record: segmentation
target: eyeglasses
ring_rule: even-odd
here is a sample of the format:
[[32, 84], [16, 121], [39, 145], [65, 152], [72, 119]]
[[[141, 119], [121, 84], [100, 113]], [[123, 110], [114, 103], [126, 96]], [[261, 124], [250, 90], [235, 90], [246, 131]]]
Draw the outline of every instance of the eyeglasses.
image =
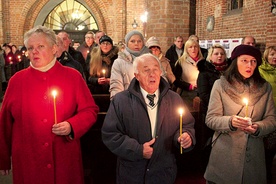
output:
[[108, 46], [112, 44], [111, 43], [106, 41], [107, 42], [103, 42], [99, 45], [104, 45]]

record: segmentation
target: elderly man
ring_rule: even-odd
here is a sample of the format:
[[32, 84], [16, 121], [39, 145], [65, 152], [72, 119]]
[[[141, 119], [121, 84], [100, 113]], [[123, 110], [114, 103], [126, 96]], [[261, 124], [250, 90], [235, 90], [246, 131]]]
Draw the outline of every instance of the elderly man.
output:
[[[62, 38], [66, 51], [77, 61], [82, 65], [84, 72], [86, 67], [84, 56], [83, 58], [83, 56], [81, 52], [74, 49], [71, 45], [72, 42], [68, 33], [64, 31], [62, 31], [58, 33], [58, 36]], [[89, 74], [85, 73], [86, 76], [89, 76], [87, 75]]]
[[[176, 176], [177, 168], [173, 151], [174, 146], [181, 147], [186, 152], [191, 150], [195, 144], [194, 119], [178, 94], [169, 89], [169, 85], [161, 76], [161, 66], [157, 58], [151, 54], [144, 54], [135, 59], [133, 65], [135, 78], [133, 78], [128, 89], [115, 95], [111, 103], [102, 128], [102, 138], [104, 143], [113, 153], [117, 155], [117, 183], [134, 183], [138, 184], [151, 183], [157, 183], [170, 184], [174, 183]], [[184, 108], [183, 126], [180, 130], [178, 108]], [[183, 127], [183, 134], [179, 134]]]
[[83, 68], [80, 63], [73, 59], [71, 55], [66, 51], [62, 38], [58, 36], [56, 36], [57, 40], [57, 50], [56, 55], [57, 59], [62, 65], [70, 67], [75, 69], [79, 71], [84, 78], [84, 73]]
[[256, 41], [254, 37], [252, 36], [246, 36], [242, 38], [242, 44], [244, 45], [248, 45], [256, 47]]

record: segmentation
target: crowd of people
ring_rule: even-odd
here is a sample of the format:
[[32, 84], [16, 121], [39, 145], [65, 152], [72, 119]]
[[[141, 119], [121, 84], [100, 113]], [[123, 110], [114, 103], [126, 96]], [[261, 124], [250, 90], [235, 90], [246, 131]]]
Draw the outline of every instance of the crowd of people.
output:
[[[85, 34], [84, 42], [75, 48], [68, 33], [63, 30], [57, 34], [45, 27], [36, 27], [25, 34], [24, 41], [25, 46], [18, 50], [14, 44], [3, 44], [0, 56], [2, 75], [2, 87], [6, 91], [0, 115], [0, 169], [2, 174], [9, 174], [11, 154], [13, 158], [14, 177], [14, 182], [31, 181], [24, 170], [29, 170], [47, 181], [51, 181], [52, 175], [57, 184], [66, 175], [68, 180], [84, 183], [79, 177], [74, 177], [78, 171], [78, 176], [82, 176], [82, 171], [77, 164], [79, 157], [79, 139], [95, 122], [98, 108], [90, 94], [109, 94], [111, 99], [109, 108], [102, 127], [102, 140], [109, 150], [117, 156], [117, 183], [174, 183], [176, 176], [175, 149], [188, 152], [198, 145], [202, 147], [212, 139], [212, 150], [203, 162], [204, 174], [207, 183], [266, 183], [266, 179], [271, 179], [272, 162], [276, 152], [276, 109], [276, 87], [275, 83], [276, 65], [276, 46], [271, 46], [266, 48], [263, 54], [256, 47], [256, 40], [251, 36], [245, 36], [242, 40], [242, 44], [236, 47], [228, 59], [223, 45], [216, 44], [207, 49], [200, 48], [198, 35], [191, 35], [185, 42], [183, 36], [176, 36], [171, 47], [164, 54], [158, 37], [153, 36], [146, 40], [141, 32], [134, 30], [127, 33], [123, 41], [115, 44], [112, 38], [102, 31], [95, 32], [89, 31]], [[62, 92], [56, 107], [61, 109], [57, 122], [52, 118], [49, 106], [50, 100], [44, 105], [38, 107], [38, 102], [30, 99], [40, 99], [40, 105], [45, 103], [50, 88], [59, 87], [71, 93]], [[35, 148], [43, 142], [51, 145], [51, 160], [44, 154], [39, 155], [41, 167], [33, 170], [27, 163], [29, 159], [22, 161], [22, 154], [41, 153], [43, 148]], [[195, 110], [194, 103], [195, 97], [200, 99], [198, 123], [191, 113]], [[42, 138], [35, 132], [43, 126], [43, 133], [46, 138]], [[59, 157], [67, 149], [72, 155], [64, 158]], [[24, 140], [20, 139], [26, 131], [30, 137]], [[33, 152], [24, 150], [22, 145], [32, 148]], [[194, 124], [199, 124], [200, 129], [195, 132]], [[50, 173], [48, 169], [52, 167], [60, 167]], [[195, 134], [199, 134], [200, 139], [196, 140]], [[183, 114], [177, 111], [181, 106]], [[41, 171], [48, 173], [42, 177]], [[74, 170], [65, 170], [73, 166]], [[42, 125], [36, 125], [40, 120]], [[72, 143], [71, 147], [65, 142]], [[38, 92], [33, 95], [32, 90]], [[64, 147], [63, 151], [57, 147]], [[42, 112], [41, 108], [48, 110]], [[22, 108], [26, 113], [21, 113]]]

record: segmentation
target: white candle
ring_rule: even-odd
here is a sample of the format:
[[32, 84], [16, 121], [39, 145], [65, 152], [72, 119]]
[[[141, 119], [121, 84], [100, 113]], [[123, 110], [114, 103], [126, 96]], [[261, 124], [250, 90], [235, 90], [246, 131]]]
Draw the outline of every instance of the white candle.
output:
[[248, 99], [246, 98], [244, 98], [243, 101], [245, 104], [245, 117], [248, 117]]

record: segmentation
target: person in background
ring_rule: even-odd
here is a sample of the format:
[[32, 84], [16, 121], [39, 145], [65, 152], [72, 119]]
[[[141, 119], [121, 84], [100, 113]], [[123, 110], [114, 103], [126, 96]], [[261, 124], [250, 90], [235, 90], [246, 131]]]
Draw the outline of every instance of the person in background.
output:
[[[145, 54], [135, 58], [133, 65], [135, 76], [129, 85], [128, 89], [115, 95], [110, 105], [103, 124], [102, 131], [102, 139], [104, 143], [117, 157], [117, 174], [116, 183], [134, 183], [138, 184], [153, 183], [172, 184], [175, 180], [177, 172], [176, 159], [173, 151], [175, 147], [180, 148], [180, 145], [185, 153], [192, 150], [196, 142], [195, 138], [194, 123], [194, 119], [183, 102], [180, 96], [171, 90], [169, 85], [161, 76], [161, 65], [157, 57], [151, 54]], [[178, 110], [182, 107], [184, 111], [183, 118], [182, 131], [180, 136], [179, 114]], [[146, 97], [150, 94], [153, 98]]]
[[[71, 68], [62, 66], [56, 59], [55, 55], [57, 50], [56, 40], [56, 36], [54, 31], [43, 26], [38, 26], [25, 33], [24, 38], [24, 43], [28, 50], [31, 63], [29, 67], [16, 73], [10, 80], [4, 97], [0, 114], [0, 173], [3, 175], [8, 175], [10, 171], [12, 161], [13, 184], [31, 183], [73, 183], [84, 184], [84, 179], [80, 146], [80, 137], [85, 134], [96, 121], [99, 109], [94, 100], [84, 80], [78, 71]], [[52, 93], [56, 89], [56, 96]]]
[[[62, 31], [58, 33], [58, 36], [62, 38], [66, 51], [77, 61], [81, 64], [83, 69], [87, 68], [86, 67], [85, 59], [84, 58], [81, 52], [76, 50], [72, 47], [71, 48], [71, 44], [72, 42], [68, 33], [64, 31]], [[85, 72], [85, 76], [87, 77], [88, 75], [89, 74]]]
[[118, 53], [118, 57], [114, 62], [111, 70], [110, 83], [110, 98], [112, 99], [114, 95], [118, 93], [119, 92], [126, 90], [128, 88], [131, 81], [134, 77], [133, 64], [133, 60], [137, 57], [143, 54], [148, 53], [149, 53], [149, 49], [145, 46], [144, 39], [143, 35], [138, 31], [137, 30], [133, 30], [126, 34], [125, 39], [126, 44], [125, 49], [121, 52]]
[[[205, 120], [209, 102], [210, 96], [211, 91], [214, 83], [225, 71], [229, 67], [229, 63], [226, 56], [226, 51], [220, 44], [216, 44], [209, 48], [208, 54], [206, 60], [200, 60], [197, 65], [199, 72], [197, 80], [197, 89], [200, 100], [200, 107], [199, 111], [200, 123], [200, 127], [199, 131], [197, 135], [199, 135], [200, 139], [197, 138], [197, 142], [201, 149], [203, 149], [207, 142], [213, 135], [214, 131], [207, 127], [205, 123]], [[209, 157], [209, 153], [201, 153], [202, 159], [202, 165], [205, 170]]]
[[57, 50], [56, 55], [57, 59], [63, 66], [67, 66], [75, 69], [79, 71], [82, 76], [84, 77], [84, 71], [80, 63], [73, 59], [71, 55], [66, 51], [62, 38], [57, 35], [56, 37], [57, 41]]
[[113, 41], [109, 36], [105, 35], [100, 38], [99, 46], [94, 48], [90, 54], [91, 60], [90, 60], [88, 69], [90, 74], [87, 80], [91, 91], [94, 94], [109, 94], [110, 78], [111, 72], [111, 68], [113, 64], [114, 60], [118, 58], [118, 51], [119, 51], [118, 47], [114, 46], [113, 45]]
[[[208, 164], [204, 176], [208, 183], [235, 183], [266, 184], [266, 178], [265, 158], [263, 137], [275, 130], [276, 126], [275, 118], [276, 118], [271, 85], [262, 78], [258, 69], [262, 62], [261, 52], [257, 48], [247, 45], [240, 45], [235, 47], [231, 54], [232, 63], [220, 79], [216, 80], [213, 86], [210, 97], [208, 109], [206, 117], [206, 125], [215, 131], [213, 139], [217, 139], [213, 144]], [[247, 102], [243, 101], [246, 97]]]
[[160, 44], [158, 39], [157, 38], [153, 36], [154, 37], [150, 37], [146, 43], [146, 46], [150, 49], [151, 53], [157, 57], [160, 60], [162, 69], [162, 77], [163, 77], [168, 81], [171, 86], [175, 80], [175, 77], [172, 71], [169, 61], [163, 54], [161, 50]]
[[76, 50], [77, 50], [77, 49], [80, 45], [80, 43], [78, 42], [74, 42], [72, 47]]
[[22, 61], [20, 60], [22, 60], [20, 51], [18, 50], [16, 45], [12, 45], [11, 48], [12, 48], [12, 52], [15, 58], [17, 64], [18, 63]]
[[179, 35], [174, 38], [174, 44], [170, 46], [170, 47], [166, 52], [165, 57], [170, 60], [170, 63], [172, 71], [174, 71], [176, 61], [181, 57], [184, 51], [184, 41], [183, 37]]
[[4, 67], [5, 66], [4, 51], [3, 52], [1, 45], [0, 47], [0, 66], [1, 74], [0, 79], [1, 83], [0, 90], [1, 88], [0, 93], [0, 102], [2, 102], [2, 99], [3, 91], [5, 91], [7, 83], [6, 85], [6, 79]]
[[247, 36], [243, 37], [241, 42], [242, 42], [243, 45], [248, 45], [256, 47], [256, 41], [254, 37], [252, 36]]
[[4, 52], [5, 64], [5, 69], [6, 79], [7, 81], [16, 73], [17, 69], [16, 70], [17, 60], [15, 56], [12, 51], [12, 47], [10, 45], [6, 45], [5, 48]]
[[[201, 52], [204, 58], [206, 58], [208, 54], [208, 50], [204, 48], [200, 47]], [[190, 35], [188, 39], [193, 39], [199, 43], [199, 37], [196, 35]]]
[[78, 52], [79, 50], [82, 54], [84, 58], [85, 61], [86, 59], [88, 54], [91, 52], [92, 48], [96, 46], [95, 39], [95, 35], [92, 31], [88, 31], [85, 35], [85, 40], [77, 49]]
[[175, 67], [174, 74], [176, 78], [174, 85], [177, 89], [177, 93], [181, 95], [188, 106], [190, 110], [193, 110], [193, 100], [197, 95], [197, 79], [199, 71], [198, 70], [197, 65], [198, 61], [204, 59], [201, 53], [200, 48], [198, 42], [192, 39], [190, 39], [186, 41], [184, 49], [184, 53], [177, 61]]
[[[276, 46], [270, 46], [265, 49], [263, 56], [263, 59], [262, 63], [258, 68], [261, 75], [266, 81], [270, 83], [272, 87], [274, 104], [276, 106], [276, 56]], [[272, 132], [274, 133], [268, 135], [265, 139], [265, 148], [266, 164], [267, 178], [268, 180], [272, 180], [272, 170], [273, 160], [276, 153], [276, 132]]]
[[106, 35], [106, 33], [102, 31], [97, 31], [95, 34], [95, 42], [97, 46], [100, 44], [99, 41], [102, 36]]

